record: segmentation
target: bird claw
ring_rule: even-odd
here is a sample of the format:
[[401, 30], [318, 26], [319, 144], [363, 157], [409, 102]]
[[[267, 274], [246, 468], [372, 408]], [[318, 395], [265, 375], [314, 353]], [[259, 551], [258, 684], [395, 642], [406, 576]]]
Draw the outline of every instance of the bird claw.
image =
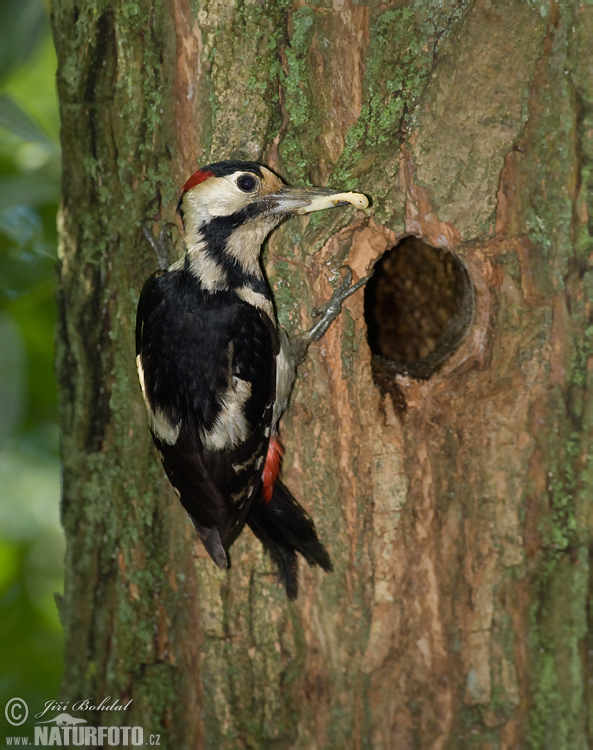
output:
[[313, 317], [319, 317], [329, 311], [334, 309], [336, 305], [340, 305], [337, 314], [341, 311], [341, 307], [344, 300], [353, 293], [349, 288], [352, 282], [353, 274], [352, 269], [347, 265], [340, 266], [340, 271], [344, 272], [342, 280], [339, 285], [334, 291], [329, 301], [320, 307], [315, 309], [312, 313]]
[[353, 272], [349, 266], [345, 265], [340, 269], [343, 273], [343, 278], [339, 285], [334, 291], [329, 301], [313, 312], [313, 316], [319, 319], [310, 330], [291, 339], [291, 345], [296, 364], [303, 361], [310, 343], [321, 339], [333, 322], [341, 312], [344, 301], [367, 283], [373, 274], [374, 270], [352, 285]]
[[341, 312], [344, 301], [365, 285], [370, 279], [374, 272], [372, 271], [352, 285], [353, 272], [349, 266], [345, 265], [339, 269], [343, 272], [343, 279], [326, 304], [316, 310], [313, 314], [320, 319], [307, 334], [310, 341], [317, 341], [323, 336], [331, 324], [338, 316]]

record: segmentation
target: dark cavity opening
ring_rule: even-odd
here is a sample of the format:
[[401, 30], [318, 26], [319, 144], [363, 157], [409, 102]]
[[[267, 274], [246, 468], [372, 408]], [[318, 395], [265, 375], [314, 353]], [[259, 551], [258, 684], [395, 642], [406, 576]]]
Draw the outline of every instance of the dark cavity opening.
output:
[[[395, 395], [393, 377], [397, 374], [406, 374], [419, 379], [427, 379], [434, 374], [457, 348], [471, 322], [473, 313], [473, 286], [464, 265], [450, 252], [432, 247], [419, 238], [408, 236], [384, 254], [375, 266], [375, 272], [365, 289], [365, 314], [369, 343], [373, 356], [373, 369], [375, 380], [379, 386]], [[402, 395], [395, 386], [399, 400]]]

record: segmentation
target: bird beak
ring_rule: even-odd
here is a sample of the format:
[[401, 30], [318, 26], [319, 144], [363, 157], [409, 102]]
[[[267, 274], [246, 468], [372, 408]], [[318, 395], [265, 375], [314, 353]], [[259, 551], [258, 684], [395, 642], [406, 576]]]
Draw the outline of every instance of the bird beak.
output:
[[339, 193], [331, 190], [319, 188], [305, 188], [301, 189], [286, 187], [277, 193], [267, 196], [268, 200], [272, 202], [271, 213], [296, 214], [304, 214], [350, 204], [360, 209], [368, 207], [369, 203], [367, 197], [361, 193], [345, 192]]

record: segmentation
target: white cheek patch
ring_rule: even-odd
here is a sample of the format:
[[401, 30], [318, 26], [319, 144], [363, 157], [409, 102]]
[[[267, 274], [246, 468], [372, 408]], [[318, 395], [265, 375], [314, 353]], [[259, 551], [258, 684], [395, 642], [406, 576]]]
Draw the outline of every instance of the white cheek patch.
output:
[[251, 427], [245, 415], [245, 405], [251, 395], [252, 388], [250, 383], [234, 376], [228, 389], [220, 398], [221, 408], [212, 428], [208, 431], [202, 430], [200, 436], [205, 447], [210, 450], [229, 450], [244, 442], [251, 435]]
[[235, 181], [237, 176], [240, 172], [234, 174], [216, 178], [211, 178], [207, 180], [188, 191], [186, 198], [190, 205], [193, 215], [205, 222], [213, 217], [228, 216], [242, 209], [256, 196], [258, 191], [246, 194], [239, 189]]
[[141, 362], [140, 355], [138, 355], [136, 361], [140, 384], [147, 412], [150, 428], [153, 434], [161, 441], [169, 445], [174, 445], [177, 441], [179, 437], [181, 426], [181, 422], [175, 425], [171, 423], [160, 409], [153, 410], [146, 391], [144, 374]]

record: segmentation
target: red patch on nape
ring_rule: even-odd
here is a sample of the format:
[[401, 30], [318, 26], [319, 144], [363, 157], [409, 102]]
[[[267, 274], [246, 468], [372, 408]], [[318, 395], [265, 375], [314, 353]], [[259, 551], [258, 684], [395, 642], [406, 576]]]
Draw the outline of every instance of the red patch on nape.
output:
[[264, 502], [269, 503], [272, 498], [274, 485], [280, 472], [283, 453], [283, 448], [278, 438], [272, 437], [269, 444], [265, 464], [262, 475], [263, 492], [262, 490]]
[[184, 185], [182, 189], [182, 194], [185, 194], [189, 190], [213, 176], [215, 176], [213, 172], [206, 170], [198, 170], [190, 177]]

